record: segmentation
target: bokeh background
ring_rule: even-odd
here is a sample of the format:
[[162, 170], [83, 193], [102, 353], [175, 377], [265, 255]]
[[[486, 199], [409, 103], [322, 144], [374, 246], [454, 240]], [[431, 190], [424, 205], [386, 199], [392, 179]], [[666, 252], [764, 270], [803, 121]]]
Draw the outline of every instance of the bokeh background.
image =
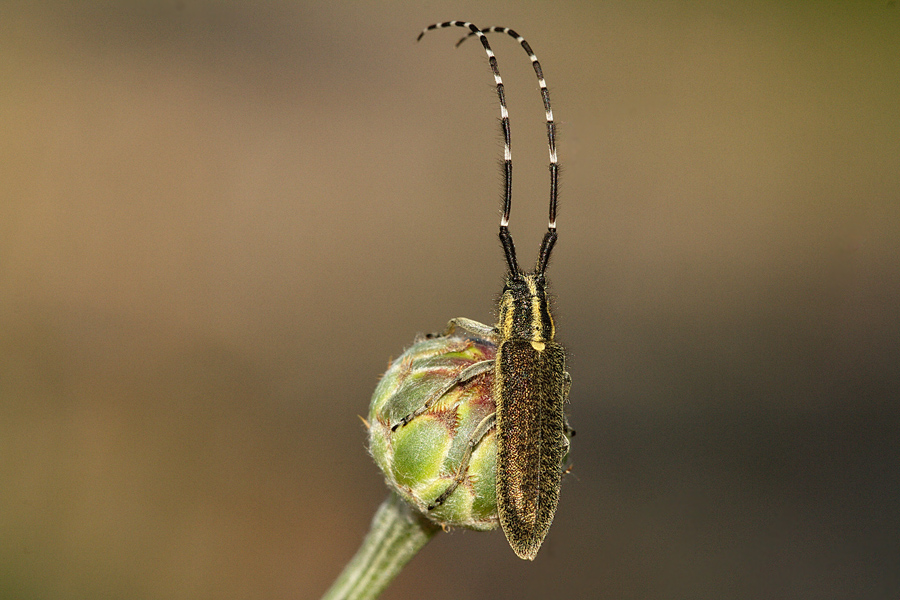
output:
[[[462, 31], [438, 31], [415, 43], [422, 26], [452, 18], [514, 27], [529, 38], [545, 68], [561, 132], [562, 188], [559, 241], [550, 270], [560, 337], [570, 352], [574, 471], [565, 480], [555, 524], [534, 564], [517, 560], [500, 532], [441, 534], [415, 558], [383, 598], [898, 598], [900, 580], [900, 9], [894, 0], [849, 2], [460, 2], [352, 3], [150, 0], [138, 2], [3, 3], [0, 17], [0, 597], [22, 599], [317, 599], [352, 556], [387, 490], [366, 451], [362, 421], [378, 376], [418, 332], [437, 331], [454, 315], [491, 322], [505, 267], [496, 234], [500, 189], [498, 111], [487, 62], [477, 42], [452, 48]], [[508, 88], [516, 170], [512, 228], [524, 264], [532, 262], [545, 226], [547, 179], [543, 115], [530, 63], [512, 39], [492, 38]]]

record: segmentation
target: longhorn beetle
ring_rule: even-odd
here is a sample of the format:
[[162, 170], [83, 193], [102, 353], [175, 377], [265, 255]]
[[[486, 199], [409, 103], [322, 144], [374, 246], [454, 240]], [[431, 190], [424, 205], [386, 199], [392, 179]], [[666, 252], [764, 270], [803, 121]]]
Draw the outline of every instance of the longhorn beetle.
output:
[[[527, 41], [510, 28], [492, 27], [483, 31], [470, 22], [450, 21], [429, 26], [420, 33], [418, 40], [429, 30], [455, 26], [470, 29], [468, 36], [477, 35], [487, 55], [499, 97], [504, 148], [504, 201], [499, 236], [509, 270], [498, 307], [498, 323], [493, 327], [465, 318], [453, 318], [440, 336], [449, 336], [458, 328], [497, 345], [495, 360], [473, 364], [447, 384], [446, 389], [493, 369], [496, 413], [479, 426], [469, 445], [469, 450], [451, 486], [428, 507], [432, 510], [446, 500], [464, 479], [472, 448], [495, 426], [497, 441], [496, 491], [499, 520], [508, 542], [520, 558], [531, 560], [535, 557], [551, 525], [558, 502], [563, 460], [568, 451], [568, 427], [564, 412], [570, 386], [563, 347], [555, 341], [555, 326], [550, 311], [545, 273], [557, 237], [556, 226], [558, 163], [556, 148], [556, 131], [547, 88], [540, 64]], [[487, 39], [485, 32], [503, 32], [516, 39], [529, 56], [538, 79], [545, 112], [550, 161], [549, 225], [542, 242], [534, 270], [527, 274], [520, 270], [508, 226], [511, 208], [512, 168], [509, 119], [504, 88], [495, 56]], [[396, 430], [427, 410], [440, 394], [428, 398], [424, 405], [391, 427]]]

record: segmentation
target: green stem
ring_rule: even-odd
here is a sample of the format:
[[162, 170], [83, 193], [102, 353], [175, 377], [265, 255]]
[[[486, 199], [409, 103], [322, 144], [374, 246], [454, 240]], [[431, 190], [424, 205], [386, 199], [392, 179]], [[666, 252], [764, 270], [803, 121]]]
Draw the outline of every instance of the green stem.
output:
[[408, 504], [393, 493], [381, 504], [373, 519], [370, 529], [357, 553], [321, 600], [371, 600], [377, 598], [412, 557], [441, 529], [436, 525], [411, 509]]

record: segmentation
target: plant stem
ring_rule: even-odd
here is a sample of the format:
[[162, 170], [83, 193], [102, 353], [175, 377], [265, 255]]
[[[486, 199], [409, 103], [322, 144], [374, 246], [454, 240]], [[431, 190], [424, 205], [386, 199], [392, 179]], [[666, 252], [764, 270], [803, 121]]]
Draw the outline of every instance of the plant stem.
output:
[[392, 492], [379, 508], [374, 516], [370, 529], [357, 553], [348, 564], [322, 600], [371, 600], [377, 598], [412, 557], [439, 531], [440, 527], [412, 510], [407, 503]]

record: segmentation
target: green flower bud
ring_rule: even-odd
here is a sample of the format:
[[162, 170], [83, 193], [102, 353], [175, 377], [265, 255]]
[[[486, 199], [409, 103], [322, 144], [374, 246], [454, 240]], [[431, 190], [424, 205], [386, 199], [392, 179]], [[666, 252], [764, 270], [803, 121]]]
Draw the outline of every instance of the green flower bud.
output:
[[[369, 412], [369, 444], [371, 454], [385, 475], [387, 484], [409, 503], [434, 522], [445, 527], [461, 527], [478, 530], [489, 530], [498, 527], [495, 486], [496, 446], [494, 429], [489, 430], [473, 449], [462, 481], [443, 502], [438, 502], [455, 482], [480, 424], [496, 411], [493, 396], [494, 373], [492, 369], [460, 382], [441, 393], [464, 369], [480, 362], [493, 360], [497, 347], [489, 341], [454, 336], [419, 339], [397, 359], [393, 361], [374, 391]], [[432, 405], [403, 424], [403, 420], [422, 410], [429, 399], [433, 400]]]

